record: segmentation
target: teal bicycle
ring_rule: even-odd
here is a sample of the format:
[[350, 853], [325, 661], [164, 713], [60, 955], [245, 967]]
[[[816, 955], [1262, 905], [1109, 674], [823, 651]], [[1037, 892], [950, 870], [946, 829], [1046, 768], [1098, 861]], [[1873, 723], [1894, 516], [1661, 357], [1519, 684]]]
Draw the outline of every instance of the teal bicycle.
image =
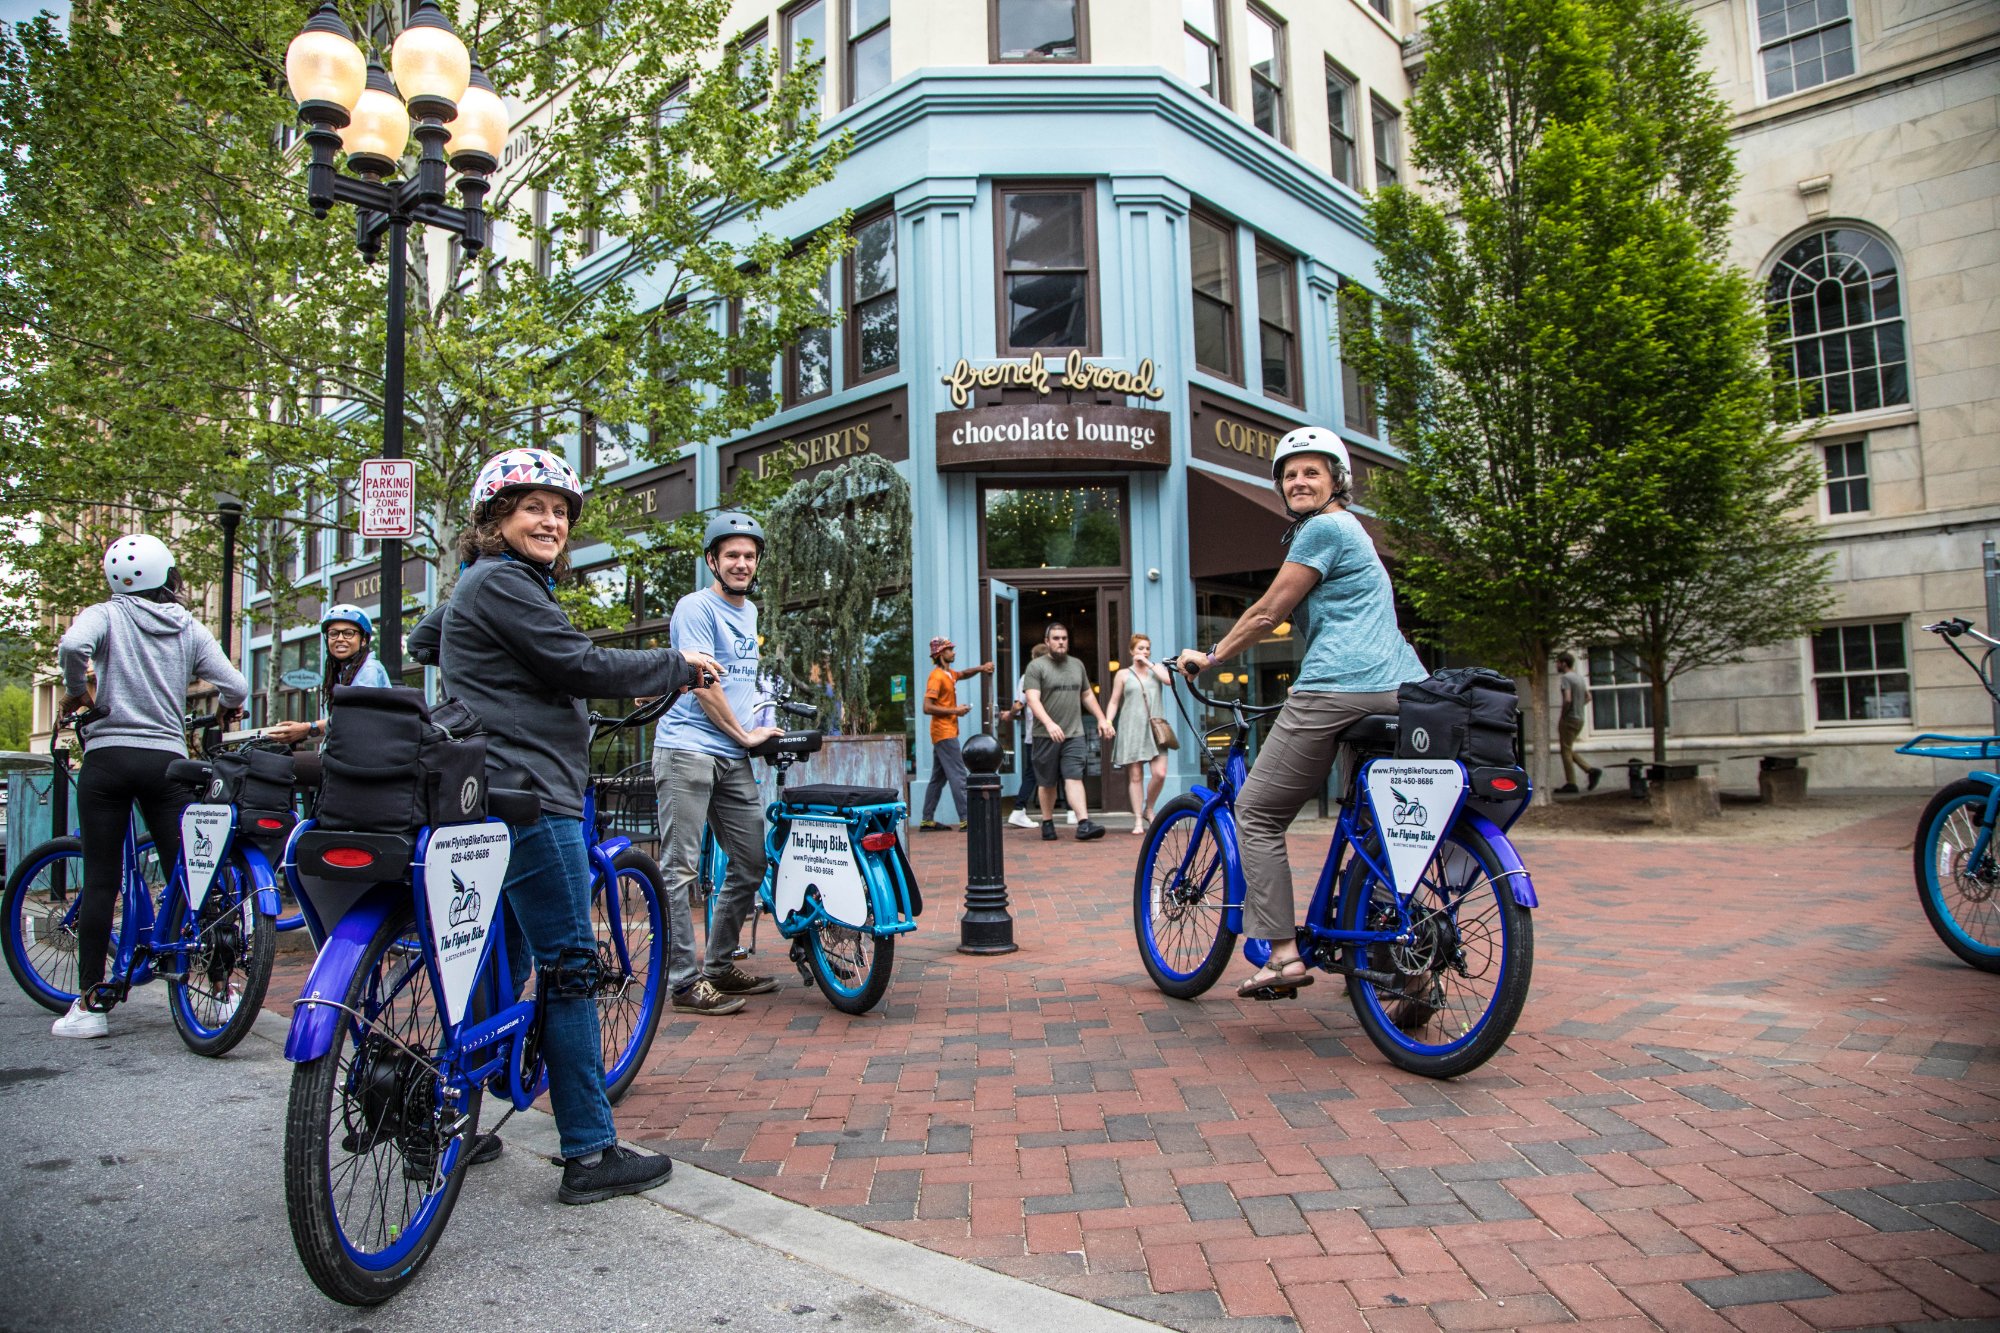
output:
[[[2000, 814], [2000, 772], [1976, 770], [1936, 792], [1920, 818], [1914, 845], [1914, 875], [1922, 909], [1937, 935], [1962, 961], [1987, 972], [2000, 972], [2000, 863], [1993, 844], [1996, 814]], [[1993, 681], [1993, 658], [2000, 641], [1974, 629], [1970, 621], [1958, 618], [1924, 627], [1937, 635], [1976, 673], [1988, 695], [2000, 703]], [[2000, 760], [2000, 736], [1962, 736], [1923, 734], [1896, 749], [1899, 754], [1959, 761]], [[1981, 662], [1974, 662], [1956, 642], [1965, 635], [1988, 647]]]

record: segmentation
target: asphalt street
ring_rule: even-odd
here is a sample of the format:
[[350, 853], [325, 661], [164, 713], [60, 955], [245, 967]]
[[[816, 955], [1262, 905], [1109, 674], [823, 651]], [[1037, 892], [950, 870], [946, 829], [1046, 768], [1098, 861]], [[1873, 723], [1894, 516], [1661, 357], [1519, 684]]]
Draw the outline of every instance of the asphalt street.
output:
[[355, 1332], [398, 1325], [557, 1328], [788, 1330], [1139, 1329], [1138, 1321], [808, 1210], [682, 1163], [670, 1184], [649, 1195], [573, 1209], [557, 1203], [553, 1121], [536, 1111], [518, 1115], [505, 1127], [506, 1156], [476, 1170], [425, 1273], [385, 1306], [358, 1310], [331, 1303], [312, 1286], [293, 1251], [283, 1200], [280, 1137], [291, 1068], [281, 1057], [284, 1023], [270, 1014], [236, 1052], [218, 1062], [191, 1055], [178, 1040], [156, 987], [115, 1012], [113, 1038], [89, 1043], [51, 1038], [48, 1014], [0, 978], [0, 1244], [8, 1276], [0, 1288], [0, 1333], [179, 1329]]

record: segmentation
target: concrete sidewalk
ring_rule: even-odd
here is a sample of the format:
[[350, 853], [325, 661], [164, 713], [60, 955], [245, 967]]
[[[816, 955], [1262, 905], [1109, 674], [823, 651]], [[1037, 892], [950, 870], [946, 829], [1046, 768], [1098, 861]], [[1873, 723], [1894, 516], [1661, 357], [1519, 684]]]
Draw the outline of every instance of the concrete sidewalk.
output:
[[[928, 907], [919, 932], [900, 938], [894, 983], [879, 1011], [850, 1020], [801, 987], [768, 926], [754, 967], [789, 983], [735, 1017], [665, 1024], [620, 1119], [628, 1135], [784, 1197], [1115, 1309], [1188, 1330], [1430, 1330], [1550, 1325], [1711, 1330], [1920, 1326], [2000, 1319], [2000, 978], [1962, 966], [1929, 931], [1913, 892], [1908, 848], [1918, 807], [1884, 804], [1880, 815], [1805, 841], [1533, 839], [1523, 845], [1540, 894], [1533, 993], [1513, 1040], [1486, 1068], [1447, 1084], [1400, 1073], [1364, 1037], [1336, 981], [1285, 1005], [1236, 1001], [1225, 983], [1195, 1003], [1166, 999], [1142, 971], [1130, 921], [1137, 840], [1118, 833], [1092, 844], [1009, 833], [1005, 848], [1021, 952], [989, 959], [954, 954], [965, 842], [943, 833], [911, 839]], [[1295, 872], [1308, 887], [1325, 850], [1325, 829], [1293, 837]]]
[[285, 1021], [268, 1012], [236, 1053], [214, 1062], [185, 1051], [153, 986], [114, 1013], [111, 1040], [79, 1043], [49, 1036], [50, 1017], [6, 979], [0, 985], [0, 1247], [7, 1273], [0, 1287], [0, 1333], [125, 1330], [272, 1330], [313, 1333], [399, 1325], [509, 1329], [809, 1330], [823, 1327], [920, 1333], [966, 1329], [1131, 1331], [1146, 1325], [1115, 1312], [885, 1236], [681, 1163], [671, 1183], [649, 1194], [576, 1209], [557, 1203], [554, 1122], [538, 1110], [516, 1115], [505, 1127], [506, 1156], [474, 1173], [425, 1272], [380, 1310], [355, 1310], [330, 1302], [311, 1285], [292, 1248], [282, 1192], [281, 1135], [291, 1068], [280, 1056]]

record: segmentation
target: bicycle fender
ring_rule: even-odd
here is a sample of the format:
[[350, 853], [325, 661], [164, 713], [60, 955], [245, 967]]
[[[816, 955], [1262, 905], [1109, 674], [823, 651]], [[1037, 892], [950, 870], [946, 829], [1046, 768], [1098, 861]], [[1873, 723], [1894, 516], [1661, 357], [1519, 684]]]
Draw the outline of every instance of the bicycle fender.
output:
[[370, 888], [341, 918], [326, 938], [298, 1000], [294, 1002], [293, 1017], [284, 1052], [286, 1059], [299, 1064], [327, 1054], [348, 1015], [342, 1010], [351, 980], [382, 924], [411, 891], [406, 883], [385, 883]]
[[257, 899], [257, 911], [274, 919], [282, 910], [274, 872], [264, 853], [253, 845], [247, 844], [238, 850], [249, 872]]
[[1467, 810], [1460, 815], [1460, 821], [1484, 838], [1500, 863], [1502, 874], [1506, 879], [1515, 902], [1522, 907], [1532, 909], [1539, 905], [1530, 877], [1514, 846], [1490, 820], [1475, 811]]
[[631, 840], [619, 834], [590, 846], [590, 859], [596, 872], [606, 885], [615, 884], [617, 873], [614, 863], [618, 856], [631, 847]]

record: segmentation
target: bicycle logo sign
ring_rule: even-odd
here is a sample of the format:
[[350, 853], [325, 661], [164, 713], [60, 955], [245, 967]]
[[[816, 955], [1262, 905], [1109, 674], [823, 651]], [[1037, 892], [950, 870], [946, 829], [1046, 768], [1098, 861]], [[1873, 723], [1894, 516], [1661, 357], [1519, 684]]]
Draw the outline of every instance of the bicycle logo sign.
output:
[[187, 806], [181, 815], [182, 855], [189, 904], [192, 910], [199, 911], [222, 863], [229, 833], [234, 821], [234, 807], [227, 804], [198, 803]]
[[481, 897], [477, 891], [464, 883], [455, 871], [451, 876], [454, 893], [449, 907], [448, 918], [449, 924], [454, 927], [475, 923], [480, 913]]
[[1392, 812], [1392, 819], [1396, 825], [1423, 828], [1428, 824], [1428, 813], [1422, 802], [1415, 799], [1391, 785], [1390, 790], [1395, 802]]
[[1413, 891], [1437, 851], [1441, 833], [1449, 827], [1466, 789], [1465, 771], [1453, 760], [1371, 760], [1364, 773], [1364, 789], [1385, 851], [1389, 875], [1399, 896]]
[[423, 865], [425, 903], [440, 982], [439, 999], [451, 1023], [461, 1021], [490, 936], [512, 844], [506, 826], [491, 822], [448, 826], [432, 830]]

